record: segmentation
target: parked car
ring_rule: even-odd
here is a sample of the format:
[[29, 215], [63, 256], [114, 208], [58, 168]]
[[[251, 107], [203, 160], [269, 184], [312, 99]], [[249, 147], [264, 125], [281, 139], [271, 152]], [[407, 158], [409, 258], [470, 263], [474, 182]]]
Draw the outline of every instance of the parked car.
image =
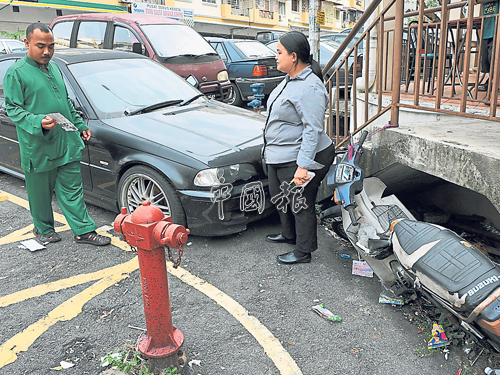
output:
[[264, 31], [262, 32], [257, 32], [256, 36], [256, 40], [260, 42], [265, 44], [269, 42], [274, 40], [278, 40], [281, 36], [285, 34], [285, 32], [269, 31]]
[[251, 83], [265, 83], [263, 92], [267, 97], [276, 86], [281, 82], [286, 74], [278, 70], [275, 58], [276, 54], [263, 44], [254, 40], [213, 38], [206, 38], [223, 60], [227, 67], [232, 87], [232, 94], [227, 103], [238, 106], [245, 102], [252, 100], [254, 93], [250, 87]]
[[20, 41], [11, 39], [0, 39], [0, 54], [5, 54], [20, 51], [27, 51], [27, 48], [26, 48], [24, 43]]
[[[321, 69], [323, 69], [337, 51], [340, 46], [340, 44], [336, 42], [328, 40], [320, 40], [320, 59], [319, 64]], [[348, 57], [348, 89], [352, 86], [353, 79], [354, 57]], [[345, 52], [330, 69], [324, 76], [324, 81], [327, 82], [330, 77], [345, 57]], [[360, 77], [362, 74], [362, 70], [363, 54], [358, 51], [356, 71], [356, 77]], [[338, 73], [339, 79], [339, 88], [344, 89], [345, 87], [345, 69], [341, 68]], [[274, 51], [276, 51], [278, 41], [273, 41], [265, 45]], [[331, 85], [336, 86], [336, 78], [334, 78]]]
[[[333, 34], [328, 34], [321, 36], [320, 37], [320, 41], [324, 41], [329, 40], [333, 41], [339, 44], [339, 45], [344, 42], [344, 41], [348, 35], [347, 33], [331, 33]], [[348, 45], [349, 50], [357, 41], [358, 41], [359, 37], [355, 36]], [[358, 52], [361, 52], [363, 48], [363, 43], [362, 41], [358, 47]]]
[[[264, 117], [256, 113], [208, 99], [179, 76], [163, 66], [143, 56], [119, 51], [101, 50], [60, 49], [55, 52], [53, 60], [60, 68], [66, 81], [69, 95], [91, 130], [93, 136], [86, 144], [81, 164], [85, 197], [88, 202], [116, 212], [123, 206], [132, 211], [146, 199], [160, 207], [166, 215], [170, 215], [175, 223], [186, 225], [196, 235], [223, 235], [243, 231], [249, 222], [259, 219], [272, 210], [270, 199], [265, 199], [266, 207], [250, 212], [240, 209], [240, 198], [251, 183], [261, 186], [261, 197], [267, 193], [267, 179], [263, 172], [260, 158]], [[15, 124], [7, 117], [2, 90], [0, 92], [0, 170], [23, 179]], [[0, 88], [7, 68], [25, 54], [15, 53], [0, 57]], [[217, 194], [217, 188], [231, 186], [222, 196]]]
[[228, 74], [223, 62], [202, 36], [193, 29], [181, 22], [161, 16], [130, 14], [102, 13], [90, 13], [58, 17], [53, 20], [50, 26], [53, 31], [56, 44], [56, 48], [81, 48], [114, 49], [125, 51], [141, 53], [161, 63], [181, 76], [186, 78], [192, 75], [200, 91], [212, 98], [223, 100], [229, 96], [230, 83], [228, 79]]

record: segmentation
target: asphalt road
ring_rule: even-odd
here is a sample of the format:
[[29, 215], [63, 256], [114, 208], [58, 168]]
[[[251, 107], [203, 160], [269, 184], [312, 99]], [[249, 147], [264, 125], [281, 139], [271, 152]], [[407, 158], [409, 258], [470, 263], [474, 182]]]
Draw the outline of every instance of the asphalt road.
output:
[[[381, 287], [377, 279], [352, 275], [351, 270], [354, 251], [348, 244], [332, 237], [322, 226], [318, 226], [319, 248], [313, 255], [313, 263], [287, 266], [276, 263], [276, 255], [292, 250], [292, 246], [265, 243], [265, 234], [280, 231], [277, 216], [272, 216], [250, 226], [245, 232], [228, 237], [214, 238], [190, 236], [180, 268], [174, 272], [170, 266], [169, 283], [173, 323], [186, 336], [183, 348], [191, 365], [186, 367], [185, 374], [236, 374], [240, 375], [331, 374], [403, 374], [407, 375], [438, 374], [454, 375], [462, 368], [462, 374], [481, 374], [487, 365], [499, 368], [496, 355], [482, 351], [480, 346], [468, 344], [471, 350], [467, 355], [462, 345], [450, 345], [448, 353], [426, 351], [434, 308], [421, 309], [418, 304], [398, 307], [377, 303]], [[100, 358], [107, 353], [136, 343], [141, 331], [131, 327], [146, 328], [137, 257], [116, 235], [111, 246], [100, 248], [74, 243], [71, 231], [60, 222], [62, 241], [37, 252], [19, 248], [20, 241], [31, 237], [32, 220], [27, 209], [26, 194], [23, 181], [0, 173], [0, 375], [50, 374], [61, 361], [71, 362], [75, 366], [61, 372], [65, 374], [98, 374], [106, 369], [100, 366]], [[111, 224], [117, 214], [89, 205], [89, 212], [99, 226]], [[312, 311], [311, 307], [322, 302], [327, 309], [342, 316], [342, 322], [328, 322]], [[340, 253], [351, 254], [351, 259], [341, 258]], [[55, 212], [61, 212], [54, 199]]]

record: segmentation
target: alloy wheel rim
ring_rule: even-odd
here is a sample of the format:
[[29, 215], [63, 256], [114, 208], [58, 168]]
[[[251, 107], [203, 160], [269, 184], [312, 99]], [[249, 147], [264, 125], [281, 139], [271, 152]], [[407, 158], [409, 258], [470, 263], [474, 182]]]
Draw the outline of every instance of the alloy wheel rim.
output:
[[170, 216], [171, 212], [168, 200], [166, 194], [158, 183], [149, 177], [144, 175], [138, 175], [131, 179], [126, 190], [126, 204], [129, 211], [131, 213], [146, 200], [161, 209], [161, 210], [165, 215]]

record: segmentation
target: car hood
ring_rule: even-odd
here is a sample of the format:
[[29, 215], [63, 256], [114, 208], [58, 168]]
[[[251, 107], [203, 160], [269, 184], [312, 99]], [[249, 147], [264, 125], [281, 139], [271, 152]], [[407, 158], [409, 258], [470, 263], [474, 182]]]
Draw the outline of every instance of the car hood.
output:
[[184, 108], [175, 107], [159, 110], [152, 113], [102, 120], [108, 125], [120, 131], [129, 133], [148, 140], [153, 143], [160, 144], [192, 157], [210, 166], [219, 166], [239, 162], [248, 162], [260, 160], [260, 149], [263, 143], [262, 134], [265, 122], [264, 116], [250, 111], [217, 102], [209, 103], [194, 103]]

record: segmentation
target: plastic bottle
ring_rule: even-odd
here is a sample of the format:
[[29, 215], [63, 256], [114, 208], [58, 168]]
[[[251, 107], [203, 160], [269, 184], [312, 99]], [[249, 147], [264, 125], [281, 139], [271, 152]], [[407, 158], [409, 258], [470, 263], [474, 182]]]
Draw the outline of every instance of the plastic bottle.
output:
[[496, 369], [491, 369], [490, 367], [486, 367], [484, 371], [486, 373], [484, 374], [491, 375], [500, 375], [500, 370]]

